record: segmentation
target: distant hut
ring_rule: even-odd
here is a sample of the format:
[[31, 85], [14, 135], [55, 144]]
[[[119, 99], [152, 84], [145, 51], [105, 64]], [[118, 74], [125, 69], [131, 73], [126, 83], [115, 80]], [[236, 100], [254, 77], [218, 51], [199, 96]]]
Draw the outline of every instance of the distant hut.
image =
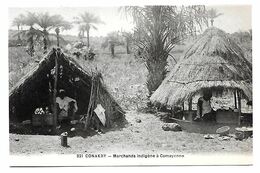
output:
[[[111, 127], [116, 121], [124, 116], [124, 112], [122, 109], [109, 92], [103, 81], [100, 73], [84, 68], [72, 58], [62, 53], [60, 49], [52, 49], [39, 63], [39, 64], [26, 75], [9, 91], [9, 117], [11, 122], [20, 122], [26, 120], [31, 120], [36, 108], [48, 106], [55, 115], [55, 100], [58, 93], [59, 89], [65, 89], [67, 96], [73, 98], [77, 101], [78, 107], [77, 115], [78, 114], [84, 115], [86, 119], [94, 115], [94, 110], [99, 103], [105, 110], [106, 127]], [[58, 68], [58, 71], [54, 70]]]
[[210, 89], [213, 91], [224, 91], [222, 90], [234, 91], [235, 107], [239, 106], [239, 110], [241, 113], [241, 104], [240, 99], [243, 97], [248, 100], [252, 100], [252, 66], [245, 58], [242, 49], [223, 31], [214, 27], [211, 27], [206, 30], [187, 50], [184, 55], [171, 71], [159, 87], [153, 94], [150, 99], [152, 103], [167, 106], [173, 107], [176, 105], [184, 103], [184, 101], [189, 101], [191, 105], [192, 97], [205, 89]]

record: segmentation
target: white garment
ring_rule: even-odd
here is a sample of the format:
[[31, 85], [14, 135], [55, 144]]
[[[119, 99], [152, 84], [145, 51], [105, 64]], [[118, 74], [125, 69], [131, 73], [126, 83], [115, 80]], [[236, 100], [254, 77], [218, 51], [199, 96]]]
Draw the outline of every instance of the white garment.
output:
[[69, 108], [69, 104], [72, 100], [73, 101], [75, 102], [74, 106], [75, 104], [75, 111], [74, 109], [75, 113], [78, 109], [76, 100], [73, 99], [69, 97], [66, 96], [62, 99], [59, 97], [56, 98], [56, 103], [60, 104], [59, 105], [59, 108], [65, 110], [67, 112]]
[[[211, 112], [212, 110], [210, 100], [206, 101], [202, 96], [201, 99], [200, 97], [198, 101], [202, 101], [202, 116], [204, 116], [206, 114]], [[199, 114], [198, 116], [200, 116]], [[199, 107], [198, 108], [199, 110]]]

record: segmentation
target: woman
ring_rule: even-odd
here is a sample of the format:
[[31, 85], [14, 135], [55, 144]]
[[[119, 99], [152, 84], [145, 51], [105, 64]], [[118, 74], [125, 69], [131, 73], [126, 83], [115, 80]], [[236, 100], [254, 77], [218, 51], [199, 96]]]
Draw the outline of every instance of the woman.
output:
[[61, 89], [59, 92], [60, 96], [56, 98], [56, 102], [58, 105], [58, 119], [61, 124], [62, 119], [63, 120], [72, 120], [74, 119], [74, 115], [77, 110], [78, 109], [76, 100], [75, 100], [71, 98], [66, 96], [65, 94], [65, 90]]
[[214, 110], [212, 109], [210, 99], [211, 101], [212, 93], [210, 90], [205, 90], [203, 93], [203, 97], [201, 97], [198, 99], [197, 108], [197, 114], [195, 118], [194, 117], [194, 121], [204, 120], [205, 121], [215, 121], [216, 119], [216, 115]]

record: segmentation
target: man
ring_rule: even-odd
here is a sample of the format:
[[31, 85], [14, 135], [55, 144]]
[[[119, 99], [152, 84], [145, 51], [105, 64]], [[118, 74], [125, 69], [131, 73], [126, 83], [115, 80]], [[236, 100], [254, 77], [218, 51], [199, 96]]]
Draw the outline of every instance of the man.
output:
[[65, 92], [66, 91], [62, 89], [60, 90], [59, 91], [59, 97], [56, 98], [56, 103], [58, 104], [57, 109], [58, 107], [58, 120], [60, 124], [63, 120], [72, 120], [74, 119], [74, 115], [75, 113], [78, 109], [76, 100], [75, 100], [71, 98], [66, 96]]
[[210, 101], [212, 96], [212, 92], [209, 90], [205, 90], [203, 93], [203, 97], [201, 97], [198, 99], [197, 108], [197, 114], [195, 118], [194, 117], [194, 121], [202, 120], [207, 121], [214, 121], [216, 120], [216, 116], [214, 111], [211, 107], [211, 103]]

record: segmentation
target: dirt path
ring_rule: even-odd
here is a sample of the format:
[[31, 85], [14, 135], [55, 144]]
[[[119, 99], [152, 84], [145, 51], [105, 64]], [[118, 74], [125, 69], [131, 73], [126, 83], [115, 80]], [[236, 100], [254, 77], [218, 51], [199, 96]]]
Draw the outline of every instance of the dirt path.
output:
[[[90, 153], [118, 153], [116, 154], [125, 153], [144, 153], [142, 154], [151, 153], [149, 154], [161, 152], [168, 153], [166, 152], [183, 153], [203, 153], [207, 152], [222, 153], [226, 152], [243, 153], [252, 153], [252, 145], [253, 141], [252, 138], [243, 141], [239, 141], [232, 139], [229, 141], [221, 141], [216, 138], [208, 140], [203, 138], [204, 134], [199, 134], [183, 132], [179, 132], [163, 131], [162, 128], [163, 122], [159, 120], [159, 118], [151, 114], [147, 114], [134, 112], [129, 112], [125, 115], [128, 122], [125, 128], [112, 130], [104, 134], [91, 136], [86, 138], [78, 137], [69, 138], [68, 143], [70, 147], [66, 148], [60, 146], [60, 141], [59, 136], [28, 135], [9, 134], [10, 142], [10, 154], [21, 154], [25, 155], [36, 154], [51, 154], [49, 153], [61, 154]], [[137, 118], [141, 120], [140, 124], [135, 121]], [[14, 140], [19, 138], [19, 141]]]

